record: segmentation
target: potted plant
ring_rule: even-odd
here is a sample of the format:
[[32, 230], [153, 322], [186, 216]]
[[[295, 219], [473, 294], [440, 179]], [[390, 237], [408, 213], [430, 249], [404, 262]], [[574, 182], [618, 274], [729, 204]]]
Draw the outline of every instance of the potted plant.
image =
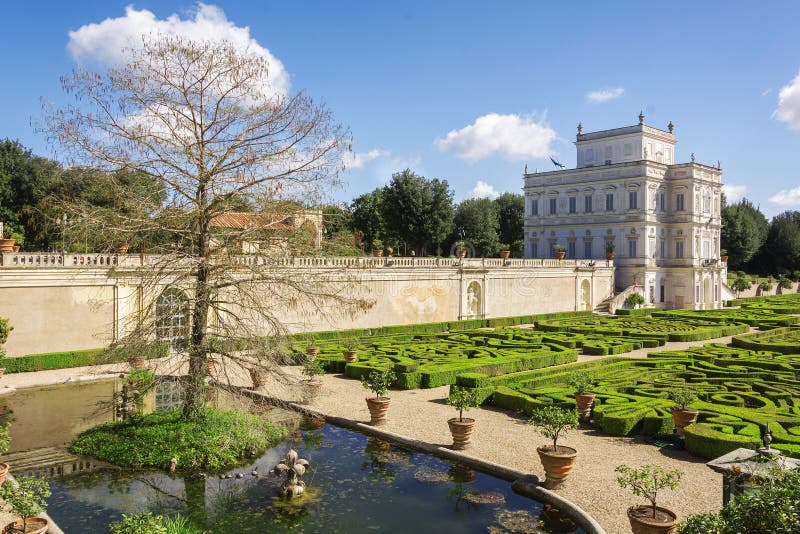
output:
[[667, 534], [673, 531], [678, 515], [667, 509], [657, 506], [657, 496], [659, 491], [666, 488], [673, 490], [679, 485], [683, 473], [677, 469], [667, 471], [658, 465], [647, 465], [636, 468], [632, 468], [626, 465], [620, 465], [614, 470], [619, 474], [617, 481], [621, 488], [630, 488], [634, 495], [644, 497], [650, 501], [650, 505], [639, 505], [628, 508], [627, 514], [634, 534]]
[[511, 253], [509, 244], [504, 243], [500, 243], [498, 246], [499, 251], [499, 255], [501, 259], [506, 260], [510, 257], [510, 253]]
[[131, 354], [128, 358], [128, 362], [131, 368], [135, 369], [144, 368], [146, 360], [143, 354], [137, 352], [136, 354]]
[[572, 374], [568, 380], [568, 384], [574, 388], [574, 396], [576, 400], [577, 410], [581, 420], [588, 421], [591, 417], [591, 411], [596, 394], [587, 390], [594, 384], [594, 379], [590, 373], [586, 371], [579, 371]]
[[736, 293], [737, 298], [741, 292], [747, 290], [751, 288], [751, 282], [745, 277], [738, 277], [732, 282], [731, 287]]
[[21, 518], [7, 525], [4, 529], [3, 533], [14, 533], [41, 534], [45, 533], [49, 526], [49, 522], [46, 518], [33, 517], [37, 514], [43, 512], [47, 505], [46, 499], [51, 495], [49, 484], [45, 480], [29, 477], [21, 477], [16, 484], [7, 482], [2, 485], [2, 498], [11, 508], [15, 515]]
[[358, 358], [357, 343], [353, 339], [347, 340], [343, 343], [344, 347], [343, 355], [346, 363], [352, 363], [356, 362]]
[[256, 361], [252, 363], [248, 370], [254, 388], [256, 389], [261, 387], [265, 385], [267, 381], [269, 374], [268, 368], [267, 368], [261, 363]]
[[728, 253], [726, 249], [720, 249], [720, 260], [727, 263], [728, 259]]
[[563, 260], [564, 259], [566, 254], [566, 250], [564, 246], [559, 244], [557, 244], [553, 246], [553, 251], [555, 259], [559, 260]]
[[127, 254], [127, 253], [129, 249], [129, 245], [126, 241], [126, 243], [122, 243], [116, 246], [115, 250], [117, 254]]
[[607, 260], [613, 260], [615, 257], [615, 241], [611, 240], [607, 240], [605, 244], [605, 251]]
[[456, 251], [458, 258], [463, 259], [466, 255], [467, 252], [466, 245], [465, 241], [461, 240], [462, 241], [457, 241], [455, 245]]
[[[10, 446], [11, 439], [8, 428], [8, 425], [2, 425], [0, 428], [0, 454], [5, 454], [8, 450]], [[0, 486], [4, 483], [9, 469], [9, 465], [4, 462], [0, 462]]]
[[380, 425], [385, 423], [390, 403], [390, 398], [386, 396], [389, 387], [396, 378], [395, 373], [390, 369], [385, 370], [375, 369], [360, 378], [363, 386], [374, 393], [376, 397], [369, 397], [365, 399], [370, 412], [372, 425]]
[[552, 445], [542, 445], [536, 448], [546, 474], [545, 487], [552, 489], [560, 485], [573, 469], [577, 455], [577, 449], [565, 446], [559, 446], [557, 442], [560, 436], [564, 435], [568, 429], [574, 428], [579, 425], [578, 413], [574, 410], [570, 410], [551, 405], [534, 410], [529, 421], [531, 425], [537, 427], [543, 436], [552, 440]]
[[475, 420], [471, 418], [464, 418], [462, 413], [474, 407], [478, 407], [479, 403], [476, 393], [472, 389], [456, 386], [452, 386], [446, 402], [455, 408], [460, 415], [456, 418], [448, 419], [448, 425], [453, 438], [453, 449], [458, 450], [464, 450], [471, 447], [471, 438], [475, 425]]
[[681, 388], [672, 389], [667, 392], [668, 397], [674, 404], [671, 409], [671, 412], [678, 435], [683, 435], [685, 427], [695, 422], [698, 415], [698, 410], [687, 407], [697, 399], [697, 393], [694, 389], [687, 387]]
[[381, 257], [383, 254], [383, 244], [382, 240], [378, 239], [374, 239], [372, 243], [372, 247], [373, 255], [376, 257]]
[[634, 291], [627, 296], [624, 302], [627, 307], [632, 308], [637, 308], [646, 302], [642, 294], [637, 291]]
[[316, 359], [307, 359], [304, 364], [302, 372], [308, 379], [307, 384], [312, 396], [318, 394], [324, 383], [318, 377], [323, 376], [325, 373], [324, 367], [320, 361]]
[[315, 338], [312, 334], [309, 338], [309, 343], [306, 347], [305, 352], [310, 359], [314, 359], [318, 355], [319, 349], [315, 342]]

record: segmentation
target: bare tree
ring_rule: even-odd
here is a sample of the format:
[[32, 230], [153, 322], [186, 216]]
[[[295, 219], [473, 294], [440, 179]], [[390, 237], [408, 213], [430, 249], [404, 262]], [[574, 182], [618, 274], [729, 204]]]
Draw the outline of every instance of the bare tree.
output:
[[[268, 364], [278, 352], [275, 339], [283, 332], [286, 307], [322, 313], [334, 309], [352, 314], [370, 305], [354, 293], [342, 277], [291, 269], [280, 257], [302, 254], [315, 245], [314, 225], [298, 224], [308, 213], [305, 207], [319, 202], [320, 195], [337, 184], [343, 153], [350, 150], [349, 132], [334, 121], [330, 112], [303, 94], [284, 95], [271, 88], [266, 60], [240, 52], [228, 43], [195, 42], [176, 37], [143, 38], [142, 46], [128, 49], [127, 64], [99, 73], [79, 69], [62, 78], [63, 89], [75, 102], [60, 108], [45, 103], [44, 132], [64, 150], [72, 165], [101, 173], [113, 200], [103, 206], [65, 203], [64, 210], [105, 239], [108, 247], [134, 242], [149, 253], [141, 273], [142, 311], [119, 344], [133, 349], [161, 337], [152, 323], [162, 305], [186, 311], [189, 318], [186, 336], [179, 335], [178, 349], [189, 355], [183, 417], [195, 421], [203, 415], [205, 366], [212, 353], [245, 366]], [[152, 177], [163, 191], [132, 189], [119, 178], [132, 173]], [[166, 286], [175, 288], [175, 299], [157, 299]]]

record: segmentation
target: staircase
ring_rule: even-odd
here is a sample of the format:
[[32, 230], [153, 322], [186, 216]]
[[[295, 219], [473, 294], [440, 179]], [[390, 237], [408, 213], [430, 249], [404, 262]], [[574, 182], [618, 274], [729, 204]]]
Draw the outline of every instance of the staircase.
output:
[[593, 310], [593, 314], [598, 315], [611, 315], [611, 305], [616, 295], [613, 294], [608, 297], [599, 303], [597, 305]]

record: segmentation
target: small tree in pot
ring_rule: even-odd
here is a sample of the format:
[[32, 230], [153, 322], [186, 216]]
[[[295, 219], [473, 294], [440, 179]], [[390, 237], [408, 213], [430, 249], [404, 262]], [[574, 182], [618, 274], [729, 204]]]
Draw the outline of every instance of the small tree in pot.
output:
[[358, 345], [355, 340], [351, 339], [344, 342], [344, 348], [343, 355], [346, 363], [353, 363], [357, 361], [358, 355], [357, 347]]
[[736, 291], [737, 298], [741, 292], [750, 289], [752, 286], [751, 282], [745, 277], [737, 277], [730, 286]]
[[683, 435], [685, 427], [695, 422], [698, 415], [698, 410], [687, 407], [697, 399], [697, 393], [694, 389], [687, 387], [681, 388], [672, 389], [667, 392], [668, 397], [674, 404], [671, 409], [671, 412], [678, 435]]
[[728, 253], [726, 249], [720, 249], [720, 261], [725, 262], [729, 261], [728, 260]]
[[647, 465], [635, 468], [620, 464], [615, 470], [619, 475], [617, 481], [621, 488], [630, 488], [634, 495], [644, 497], [650, 501], [650, 505], [631, 506], [627, 512], [633, 533], [637, 534], [670, 533], [674, 527], [678, 516], [668, 509], [657, 506], [657, 497], [660, 490], [667, 488], [673, 490], [679, 486], [683, 473], [677, 469], [667, 471], [658, 465]]
[[386, 396], [389, 387], [394, 381], [396, 377], [395, 373], [391, 369], [383, 370], [376, 369], [361, 377], [362, 386], [374, 393], [375, 397], [365, 399], [370, 412], [372, 425], [380, 425], [385, 423], [390, 403], [390, 398]]
[[498, 246], [499, 255], [501, 259], [506, 260], [510, 257], [511, 250], [509, 249], [511, 248], [508, 244], [504, 243], [500, 243]]
[[634, 291], [626, 297], [625, 301], [625, 305], [631, 308], [636, 308], [645, 303], [645, 299], [642, 294], [637, 291]]
[[568, 384], [574, 388], [574, 396], [576, 400], [577, 408], [581, 420], [588, 421], [591, 416], [591, 411], [596, 395], [595, 393], [588, 391], [594, 383], [594, 379], [590, 373], [586, 371], [579, 371], [572, 374], [568, 380]]
[[611, 240], [607, 241], [606, 240], [605, 249], [606, 257], [609, 261], [614, 259], [615, 255], [615, 242]]
[[312, 334], [309, 338], [308, 344], [305, 350], [306, 355], [311, 359], [316, 358], [319, 352], [319, 347], [316, 345], [314, 336]]
[[41, 534], [46, 532], [49, 526], [49, 520], [33, 516], [44, 511], [47, 505], [46, 499], [51, 495], [49, 484], [45, 480], [28, 477], [21, 477], [16, 485], [9, 482], [4, 483], [1, 490], [3, 500], [9, 504], [14, 514], [20, 517], [21, 519], [7, 525], [3, 531], [5, 533], [14, 533]]
[[558, 487], [573, 469], [577, 455], [577, 450], [571, 447], [559, 446], [557, 442], [559, 438], [565, 434], [567, 430], [579, 426], [578, 411], [565, 409], [552, 405], [537, 409], [532, 412], [529, 424], [537, 427], [542, 435], [553, 440], [553, 445], [543, 445], [536, 448], [546, 474], [545, 487], [550, 488]]
[[471, 438], [475, 425], [475, 420], [471, 418], [464, 418], [462, 413], [468, 410], [479, 405], [478, 398], [475, 392], [471, 389], [453, 385], [447, 399], [447, 403], [455, 408], [459, 413], [459, 417], [449, 419], [448, 423], [453, 439], [453, 449], [458, 450], [463, 450], [471, 447]]
[[560, 260], [564, 259], [566, 254], [566, 250], [564, 246], [559, 244], [557, 244], [553, 246], [553, 253], [555, 258], [559, 260]]

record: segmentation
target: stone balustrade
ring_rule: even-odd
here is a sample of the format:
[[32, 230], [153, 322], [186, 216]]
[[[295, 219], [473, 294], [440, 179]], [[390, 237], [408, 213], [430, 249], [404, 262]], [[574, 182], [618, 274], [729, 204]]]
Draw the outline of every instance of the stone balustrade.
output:
[[[253, 267], [264, 266], [306, 268], [460, 268], [472, 269], [493, 268], [566, 268], [613, 267], [613, 262], [604, 259], [590, 260], [586, 259], [568, 260], [546, 259], [518, 259], [484, 258], [386, 257], [359, 256], [351, 257], [273, 257], [253, 255], [234, 256], [234, 261], [240, 265]], [[57, 268], [76, 269], [99, 268], [134, 268], [157, 264], [164, 256], [141, 254], [88, 253], [18, 253], [0, 253], [0, 268], [52, 269]]]

